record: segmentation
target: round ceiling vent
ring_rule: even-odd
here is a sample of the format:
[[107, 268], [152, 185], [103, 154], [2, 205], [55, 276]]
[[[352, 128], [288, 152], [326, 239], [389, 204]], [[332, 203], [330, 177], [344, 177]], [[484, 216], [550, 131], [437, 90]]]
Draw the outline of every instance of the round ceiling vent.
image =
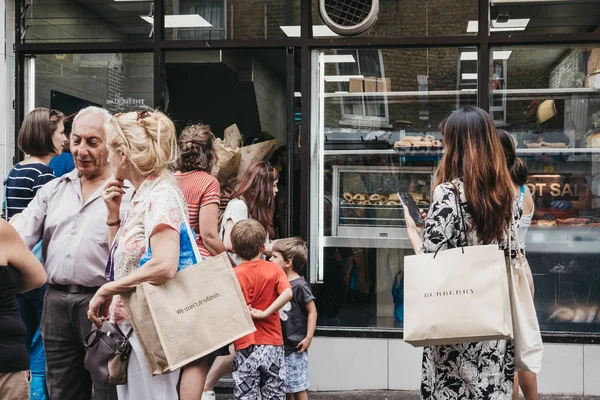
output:
[[366, 31], [376, 22], [379, 12], [379, 0], [320, 0], [319, 10], [324, 23], [335, 33], [346, 36], [358, 35]]

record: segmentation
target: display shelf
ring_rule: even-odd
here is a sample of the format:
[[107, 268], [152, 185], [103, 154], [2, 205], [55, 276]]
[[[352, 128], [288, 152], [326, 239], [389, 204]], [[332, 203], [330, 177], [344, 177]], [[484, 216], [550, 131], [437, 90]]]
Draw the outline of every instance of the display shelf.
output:
[[[416, 151], [409, 154], [392, 149], [367, 149], [363, 150], [324, 150], [324, 156], [355, 155], [396, 155], [404, 157], [418, 157], [436, 155], [442, 155], [444, 150], [433, 150], [420, 152]], [[554, 154], [600, 154], [600, 148], [517, 148], [517, 155], [531, 155]]]
[[354, 97], [358, 98], [365, 97], [419, 97], [425, 96], [432, 97], [450, 97], [460, 95], [477, 96], [477, 89], [463, 89], [461, 90], [431, 91], [411, 91], [389, 92], [349, 92], [341, 91], [330, 93], [324, 93], [323, 98], [350, 98]]
[[547, 148], [517, 148], [517, 154], [524, 154], [522, 155], [531, 154], [600, 154], [600, 148]]
[[[324, 98], [381, 97], [420, 97], [424, 96], [433, 97], [447, 97], [467, 95], [468, 96], [477, 95], [477, 89], [463, 89], [459, 90], [431, 91], [406, 91], [384, 92], [353, 92], [339, 91], [331, 93], [323, 93]], [[558, 88], [554, 89], [503, 89], [492, 91], [493, 96], [505, 95], [508, 96], [519, 96], [523, 95], [536, 96], [569, 96], [581, 94], [600, 94], [600, 90], [591, 88]]]
[[353, 247], [358, 248], [385, 248], [408, 249], [413, 249], [404, 228], [404, 237], [398, 238], [378, 238], [356, 237], [344, 237], [340, 236], [336, 237], [324, 237], [323, 240], [324, 247], [344, 247], [349, 248]]
[[[600, 253], [600, 228], [570, 227], [544, 227], [544, 228], [532, 226], [529, 230], [526, 243], [528, 253], [555, 253], [559, 246], [561, 253], [590, 254]], [[390, 238], [349, 237], [339, 236], [338, 237], [328, 236], [323, 238], [324, 247], [383, 248], [412, 249], [405, 227], [401, 232], [398, 237]]]

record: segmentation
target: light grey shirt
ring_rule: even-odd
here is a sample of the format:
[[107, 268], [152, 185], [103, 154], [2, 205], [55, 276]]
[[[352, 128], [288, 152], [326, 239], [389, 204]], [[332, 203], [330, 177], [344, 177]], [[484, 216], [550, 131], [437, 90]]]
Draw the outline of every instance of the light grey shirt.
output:
[[[53, 180], [42, 187], [28, 206], [16, 220], [13, 225], [30, 250], [43, 237], [42, 253], [49, 283], [63, 285], [75, 284], [91, 287], [100, 286], [107, 282], [104, 276], [109, 252], [107, 218], [107, 210], [101, 195], [101, 187], [92, 194], [84, 204], [82, 195], [79, 171], [76, 169], [71, 172]], [[132, 189], [128, 189], [121, 208], [125, 210], [132, 194]]]
[[[249, 218], [249, 213], [248, 208], [246, 204], [243, 200], [239, 199], [233, 199], [229, 201], [223, 215], [223, 216], [219, 234], [222, 241], [224, 240], [225, 232], [227, 223], [230, 219], [234, 225], [241, 221], [245, 220]], [[242, 261], [241, 257], [234, 253], [228, 251], [229, 255], [236, 265], [239, 265]], [[270, 243], [270, 239], [267, 234], [265, 245], [267, 245]], [[265, 258], [264, 254], [262, 258]]]

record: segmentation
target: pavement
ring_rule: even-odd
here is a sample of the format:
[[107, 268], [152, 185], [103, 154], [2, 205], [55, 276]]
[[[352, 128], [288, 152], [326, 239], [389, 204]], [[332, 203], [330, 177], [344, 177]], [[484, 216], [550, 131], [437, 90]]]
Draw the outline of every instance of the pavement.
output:
[[[415, 391], [399, 391], [377, 390], [369, 390], [365, 391], [359, 390], [354, 391], [309, 392], [309, 399], [312, 400], [383, 400], [420, 400], [419, 393]], [[600, 397], [588, 396], [560, 396], [540, 395], [538, 400], [600, 400]], [[232, 393], [217, 394], [217, 400], [233, 400]]]

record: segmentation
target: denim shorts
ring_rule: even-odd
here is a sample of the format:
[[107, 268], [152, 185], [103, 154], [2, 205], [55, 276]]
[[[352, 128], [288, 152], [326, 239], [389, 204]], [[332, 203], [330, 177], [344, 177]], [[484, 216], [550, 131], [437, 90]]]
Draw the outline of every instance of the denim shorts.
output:
[[296, 393], [308, 390], [310, 385], [309, 380], [309, 374], [308, 357], [307, 352], [300, 353], [296, 352], [285, 356], [285, 362], [284, 366], [285, 372], [285, 380], [284, 384], [286, 393]]

